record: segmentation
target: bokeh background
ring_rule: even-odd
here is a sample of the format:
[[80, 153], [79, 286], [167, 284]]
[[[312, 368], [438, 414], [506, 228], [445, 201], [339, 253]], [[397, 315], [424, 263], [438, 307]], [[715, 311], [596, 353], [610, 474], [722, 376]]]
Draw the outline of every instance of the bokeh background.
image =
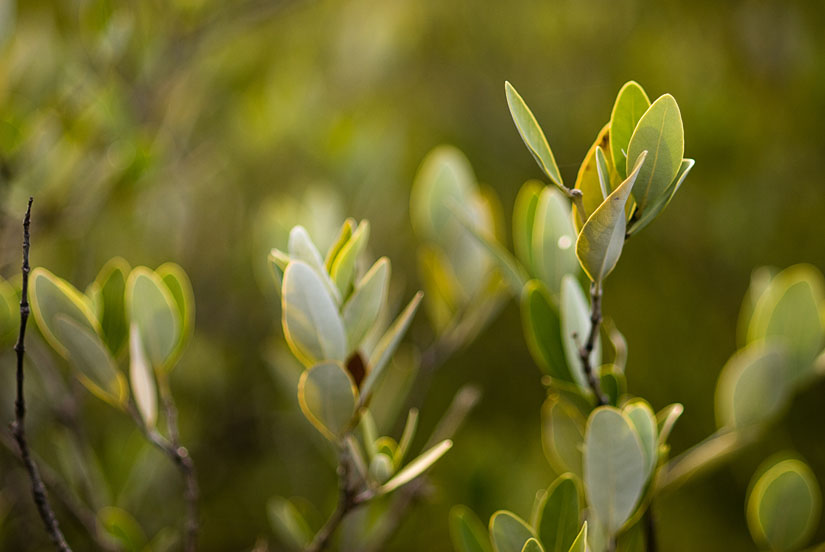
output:
[[[512, 126], [504, 97], [503, 80], [514, 83], [541, 121], [566, 180], [573, 182], [578, 165], [609, 113], [616, 93], [625, 80], [637, 79], [652, 97], [670, 91], [680, 103], [686, 134], [686, 154], [698, 163], [669, 209], [626, 247], [622, 262], [606, 284], [605, 309], [629, 340], [628, 386], [658, 408], [679, 401], [687, 408], [672, 437], [677, 453], [714, 431], [713, 394], [718, 371], [735, 348], [736, 315], [753, 267], [808, 262], [825, 269], [822, 220], [825, 215], [825, 43], [820, 2], [719, 1], [662, 2], [578, 0], [509, 2], [365, 0], [310, 2], [295, 0], [202, 0], [80, 1], [0, 0], [0, 272], [9, 279], [19, 271], [20, 221], [28, 195], [35, 196], [32, 260], [84, 288], [107, 259], [119, 254], [135, 265], [178, 261], [193, 281], [197, 306], [197, 334], [171, 381], [181, 410], [182, 432], [198, 466], [203, 493], [203, 551], [251, 550], [258, 541], [280, 550], [267, 520], [266, 503], [274, 495], [305, 498], [323, 518], [335, 503], [335, 478], [330, 451], [296, 410], [293, 390], [282, 381], [278, 300], [261, 270], [269, 247], [283, 245], [283, 227], [300, 219], [320, 237], [348, 215], [372, 221], [371, 253], [393, 259], [396, 295], [408, 298], [419, 286], [407, 202], [416, 167], [431, 148], [449, 142], [466, 152], [480, 180], [497, 191], [508, 223], [518, 186], [540, 173]], [[539, 411], [544, 392], [522, 338], [517, 306], [511, 302], [473, 344], [458, 353], [437, 373], [422, 409], [422, 427], [431, 428], [460, 385], [471, 380], [482, 386], [484, 398], [456, 438], [456, 446], [432, 472], [438, 491], [411, 511], [387, 550], [450, 550], [446, 517], [451, 505], [464, 502], [485, 518], [501, 507], [527, 516], [535, 493], [554, 478], [540, 448]], [[33, 332], [30, 430], [36, 451], [56, 470], [98, 482], [84, 493], [132, 513], [149, 537], [178, 520], [180, 489], [166, 459], [144, 447], [131, 422], [76, 387], [56, 358]], [[796, 448], [825, 483], [825, 382], [806, 390], [765, 439], [710, 475], [656, 503], [662, 550], [754, 550], [743, 518], [747, 481], [763, 458], [783, 449]], [[0, 453], [0, 550], [48, 550], [14, 457], [5, 448]], [[11, 420], [13, 358], [8, 347], [2, 358], [0, 414]], [[73, 445], [66, 415], [79, 417], [97, 465]], [[81, 528], [58, 507], [69, 538], [80, 550], [91, 549]], [[409, 339], [423, 348], [431, 337], [425, 317], [420, 315]], [[77, 398], [78, 411], [65, 413], [64, 394]]]

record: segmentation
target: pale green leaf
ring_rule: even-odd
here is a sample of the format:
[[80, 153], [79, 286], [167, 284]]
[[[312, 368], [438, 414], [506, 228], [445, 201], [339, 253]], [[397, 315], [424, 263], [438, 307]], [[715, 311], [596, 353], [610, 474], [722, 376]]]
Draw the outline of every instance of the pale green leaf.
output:
[[407, 419], [402, 434], [402, 436], [396, 449], [393, 462], [396, 467], [400, 466], [411, 444], [417, 428], [418, 418], [418, 409], [412, 408], [408, 413]]
[[558, 473], [571, 472], [581, 479], [583, 474], [582, 463], [582, 451], [584, 440], [584, 429], [586, 420], [575, 407], [563, 401], [557, 395], [551, 395], [544, 402], [541, 413], [542, 421], [542, 443], [545, 454], [554, 470]]
[[753, 485], [748, 499], [747, 514], [748, 525], [752, 535], [757, 542], [777, 552], [790, 552], [798, 549], [808, 542], [819, 524], [821, 508], [821, 491], [814, 475], [806, 464], [796, 459], [787, 459], [777, 463], [763, 472]]
[[514, 205], [513, 216], [513, 243], [516, 256], [529, 270], [533, 270], [534, 265], [532, 244], [533, 236], [533, 229], [539, 198], [544, 186], [540, 181], [532, 180], [525, 183], [518, 192]]
[[355, 413], [358, 393], [354, 383], [345, 369], [341, 364], [333, 362], [326, 362], [316, 365], [303, 372], [299, 381], [298, 392], [299, 405], [307, 419], [326, 437], [332, 441], [338, 441], [349, 428]]
[[355, 351], [360, 345], [366, 335], [375, 324], [381, 308], [386, 301], [390, 270], [390, 262], [386, 257], [382, 257], [373, 266], [360, 280], [342, 309], [343, 324], [347, 335], [347, 348], [349, 352]]
[[519, 94], [509, 82], [505, 82], [505, 88], [507, 100], [511, 115], [518, 131], [522, 139], [530, 152], [543, 171], [554, 184], [566, 191], [556, 161], [545, 136], [535, 117]]
[[289, 257], [290, 261], [302, 261], [314, 271], [327, 290], [329, 294], [335, 301], [336, 305], [340, 304], [342, 300], [342, 294], [336, 286], [326, 269], [324, 262], [319, 251], [312, 241], [307, 231], [304, 227], [299, 225], [292, 228], [289, 234], [288, 245]]
[[157, 274], [146, 267], [136, 267], [128, 277], [126, 289], [126, 306], [130, 323], [135, 325], [139, 333], [148, 360], [154, 369], [165, 368], [180, 339], [181, 324], [179, 311], [172, 294]]
[[588, 503], [609, 534], [615, 536], [633, 512], [640, 498], [647, 479], [647, 462], [639, 437], [634, 430], [631, 421], [617, 409], [612, 407], [599, 407], [591, 413], [585, 434], [584, 461], [584, 480]]
[[532, 238], [534, 268], [535, 276], [542, 280], [553, 297], [557, 297], [561, 286], [562, 279], [567, 275], [575, 275], [579, 273], [578, 263], [575, 252], [576, 234], [572, 223], [569, 203], [556, 188], [545, 187], [540, 196], [536, 212]]
[[660, 446], [665, 444], [676, 422], [680, 417], [684, 411], [683, 405], [679, 403], [675, 403], [665, 407], [656, 414], [658, 435], [658, 442]]
[[625, 179], [627, 172], [627, 164], [626, 164], [628, 148], [632, 135], [639, 121], [650, 106], [650, 101], [642, 87], [633, 80], [623, 85], [618, 94], [612, 110], [610, 123], [611, 133], [610, 150], [613, 164], [620, 178]]
[[568, 366], [562, 341], [561, 323], [559, 313], [544, 285], [538, 280], [530, 280], [524, 287], [521, 298], [521, 311], [525, 337], [529, 349], [536, 362], [543, 371], [552, 377], [565, 381], [576, 382]]
[[579, 484], [573, 475], [568, 473], [560, 476], [553, 482], [544, 494], [537, 509], [537, 517], [532, 524], [547, 552], [567, 552], [577, 536], [579, 530], [581, 503], [581, 497]]
[[637, 160], [643, 151], [648, 151], [647, 159], [641, 168], [633, 194], [637, 204], [637, 210], [641, 215], [653, 201], [664, 195], [679, 170], [684, 152], [684, 133], [680, 111], [675, 99], [668, 93], [657, 99], [644, 114], [638, 123], [628, 144], [627, 155], [628, 164]]
[[328, 273], [332, 270], [332, 267], [337, 257], [351, 237], [357, 226], [355, 219], [347, 218], [339, 231], [339, 235], [330, 247], [326, 255], [324, 263], [325, 268]]
[[754, 342], [734, 354], [723, 368], [718, 380], [715, 399], [717, 423], [721, 427], [743, 428], [751, 425], [765, 422], [775, 417], [786, 405], [790, 396], [791, 375], [788, 371], [789, 359], [782, 347], [775, 345], [767, 345], [763, 342]]
[[43, 268], [38, 267], [33, 270], [30, 276], [30, 294], [32, 313], [43, 335], [52, 347], [65, 358], [69, 358], [67, 348], [61, 343], [56, 334], [54, 326], [57, 315], [63, 315], [73, 320], [93, 334], [100, 334], [100, 326], [88, 298], [77, 290], [72, 285]]
[[65, 349], [65, 357], [73, 368], [78, 379], [94, 394], [103, 400], [115, 406], [123, 406], [127, 396], [127, 391], [124, 379], [116, 364], [108, 350], [96, 334], [92, 333], [88, 327], [66, 314], [58, 313], [52, 319], [51, 327], [54, 332], [55, 337]]
[[294, 261], [289, 263], [284, 274], [282, 294], [282, 321], [285, 338], [294, 355], [306, 366], [310, 366], [322, 360], [344, 361], [346, 356], [346, 336], [342, 321], [336, 306], [316, 272], [305, 263], [300, 261]]
[[179, 313], [181, 324], [180, 336], [173, 352], [173, 359], [178, 358], [194, 333], [195, 309], [194, 293], [189, 279], [182, 267], [174, 263], [169, 262], [161, 265], [155, 271], [169, 290], [173, 297]]
[[658, 460], [658, 452], [659, 444], [658, 439], [656, 418], [652, 409], [648, 403], [642, 399], [636, 399], [623, 406], [622, 411], [627, 416], [640, 440], [645, 457], [646, 463], [646, 477], [649, 477], [655, 467]]
[[332, 280], [340, 295], [340, 297], [345, 299], [348, 295], [353, 284], [358, 256], [364, 251], [369, 238], [370, 228], [368, 221], [362, 221], [358, 226], [350, 239], [343, 247], [333, 263], [330, 273]]
[[610, 173], [606, 157], [604, 151], [601, 146], [597, 146], [595, 155], [596, 161], [597, 173], [599, 181], [601, 196], [602, 200], [606, 199], [610, 194], [612, 192], [610, 180]]
[[625, 207], [646, 157], [646, 152], [642, 152], [631, 175], [611, 193], [589, 218], [583, 226], [576, 243], [576, 255], [582, 267], [593, 282], [600, 284], [613, 269], [618, 261], [622, 251], [626, 235], [626, 224]]
[[124, 349], [128, 341], [128, 335], [129, 331], [125, 307], [125, 297], [126, 281], [131, 269], [128, 263], [120, 257], [115, 257], [105, 264], [90, 287], [89, 294], [93, 299], [96, 306], [96, 314], [99, 321], [104, 342], [114, 356], [118, 356]]
[[521, 552], [526, 542], [530, 539], [535, 537], [533, 530], [526, 522], [512, 512], [501, 510], [494, 513], [491, 517], [489, 524], [489, 530], [491, 539], [495, 552]]
[[411, 481], [426, 471], [452, 447], [452, 441], [446, 440], [434, 446], [413, 460], [402, 469], [391, 479], [379, 488], [379, 494], [386, 494], [402, 486]]
[[362, 386], [362, 396], [366, 399], [384, 369], [388, 363], [407, 330], [422, 299], [422, 295], [419, 291], [396, 319], [378, 343], [369, 358], [369, 372]]
[[147, 357], [137, 324], [133, 322], [130, 327], [129, 338], [130, 363], [129, 368], [129, 375], [132, 392], [139, 412], [146, 427], [153, 428], [157, 420], [157, 391], [153, 368]]
[[813, 375], [812, 365], [815, 358], [822, 350], [825, 337], [825, 329], [820, 308], [825, 302], [825, 294], [822, 274], [814, 266], [801, 264], [785, 269], [772, 279], [768, 287], [755, 306], [748, 332], [748, 342], [766, 339], [780, 342], [786, 346], [793, 361], [790, 365], [789, 376], [795, 383], [803, 381]]

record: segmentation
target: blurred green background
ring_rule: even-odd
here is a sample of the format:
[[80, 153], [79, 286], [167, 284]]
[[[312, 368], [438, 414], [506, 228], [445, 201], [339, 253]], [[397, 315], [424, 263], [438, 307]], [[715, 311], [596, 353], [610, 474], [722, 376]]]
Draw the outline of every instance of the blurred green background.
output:
[[[311, 2], [284, 0], [0, 1], [0, 270], [7, 279], [19, 272], [20, 221], [28, 195], [35, 196], [32, 260], [84, 288], [107, 259], [119, 254], [135, 265], [177, 261], [188, 271], [198, 304], [196, 336], [171, 381], [181, 410], [182, 435], [197, 463], [203, 494], [203, 551], [248, 550], [267, 539], [278, 550], [267, 520], [266, 501], [274, 495], [306, 498], [324, 517], [335, 504], [335, 478], [331, 451], [295, 408], [294, 390], [281, 379], [279, 309], [271, 285], [261, 273], [269, 247], [284, 245], [282, 227], [302, 219], [318, 236], [350, 215], [372, 221], [371, 254], [390, 256], [398, 301], [419, 288], [408, 210], [409, 189], [419, 161], [432, 147], [445, 142], [463, 149], [480, 179], [498, 192], [508, 221], [518, 186], [540, 173], [512, 126], [504, 97], [504, 79], [515, 84], [546, 130], [565, 179], [571, 182], [595, 134], [608, 119], [615, 94], [626, 80], [637, 79], [653, 98], [668, 91], [679, 101], [685, 126], [686, 153], [698, 163], [668, 211], [626, 247], [622, 261], [606, 285], [605, 309], [630, 341], [629, 387], [658, 407], [681, 401], [687, 409], [671, 437], [677, 453], [714, 431], [713, 394], [718, 371], [735, 348], [735, 319], [753, 267], [808, 262], [825, 269], [821, 223], [825, 210], [825, 51], [823, 5], [818, 2], [663, 2], [575, 0], [486, 3], [458, 0]], [[512, 301], [476, 342], [453, 357], [437, 374], [421, 412], [423, 428], [431, 427], [462, 382], [479, 382], [484, 400], [458, 435], [455, 447], [433, 471], [438, 490], [410, 513], [388, 550], [448, 550], [447, 511], [462, 502], [486, 518], [499, 507], [527, 516], [535, 493], [554, 478], [541, 452], [538, 414], [544, 393], [522, 337], [518, 311]], [[175, 474], [164, 458], [143, 446], [132, 424], [66, 379], [60, 363], [33, 331], [29, 426], [35, 450], [62, 473], [106, 474], [88, 495], [131, 512], [149, 536], [178, 522], [180, 492]], [[825, 482], [825, 382], [799, 395], [790, 411], [765, 440], [708, 477], [656, 503], [662, 550], [753, 550], [743, 517], [748, 478], [767, 454], [796, 448]], [[7, 449], [0, 450], [0, 549], [48, 550], [20, 471]], [[66, 393], [80, 400], [79, 417], [100, 465], [85, 468], [70, 443], [62, 400]], [[2, 361], [0, 415], [12, 420], [13, 355], [8, 347]], [[57, 507], [75, 550], [91, 549], [80, 526]], [[431, 339], [425, 316], [419, 316], [410, 338], [423, 348]]]

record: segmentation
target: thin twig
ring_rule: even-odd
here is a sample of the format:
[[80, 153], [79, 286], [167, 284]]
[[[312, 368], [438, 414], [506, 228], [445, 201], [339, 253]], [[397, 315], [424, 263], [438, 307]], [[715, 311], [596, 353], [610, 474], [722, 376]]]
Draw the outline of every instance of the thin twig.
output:
[[199, 490], [195, 467], [187, 448], [166, 438], [154, 428], [147, 427], [134, 406], [130, 404], [128, 410], [147, 440], [171, 460], [180, 472], [184, 482], [184, 499], [187, 511], [184, 526], [184, 552], [193, 552], [197, 551], [197, 543], [199, 527], [197, 506], [199, 498]]
[[18, 340], [14, 348], [17, 354], [17, 393], [15, 403], [15, 419], [11, 426], [12, 433], [18, 445], [21, 458], [31, 481], [33, 498], [48, 535], [58, 550], [62, 552], [72, 552], [61, 531], [56, 517], [48, 500], [47, 494], [38, 469], [33, 459], [27, 443], [25, 431], [25, 417], [26, 411], [24, 393], [24, 380], [25, 332], [29, 314], [28, 293], [30, 236], [29, 231], [33, 198], [30, 197], [23, 223], [23, 237], [22, 285], [20, 308], [20, 326]]
[[176, 455], [175, 461], [182, 473], [185, 483], [185, 492], [184, 496], [187, 511], [185, 526], [186, 539], [185, 552], [194, 552], [197, 548], [199, 528], [198, 510], [199, 490], [194, 463], [186, 448], [181, 446], [178, 425], [178, 412], [169, 385], [168, 379], [164, 375], [158, 378], [161, 399], [164, 407], [170, 444]]
[[590, 320], [591, 326], [587, 339], [584, 344], [579, 350], [579, 354], [585, 376], [591, 389], [596, 397], [597, 405], [602, 406], [608, 404], [607, 399], [601, 389], [599, 381], [594, 368], [591, 364], [590, 357], [595, 345], [602, 319], [601, 305], [602, 293], [600, 285], [596, 283], [591, 283], [591, 309]]

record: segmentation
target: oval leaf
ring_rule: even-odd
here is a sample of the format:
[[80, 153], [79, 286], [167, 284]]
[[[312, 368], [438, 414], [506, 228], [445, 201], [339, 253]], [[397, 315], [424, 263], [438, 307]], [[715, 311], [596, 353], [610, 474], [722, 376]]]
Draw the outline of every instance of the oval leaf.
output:
[[658, 460], [658, 440], [656, 419], [652, 409], [648, 403], [642, 399], [636, 399], [623, 407], [622, 411], [631, 422], [634, 429], [640, 440], [645, 457], [646, 463], [646, 478], [649, 477], [655, 467]]
[[632, 135], [639, 121], [650, 106], [650, 101], [642, 87], [634, 81], [629, 81], [620, 90], [615, 101], [611, 115], [610, 124], [611, 131], [610, 151], [613, 164], [620, 178], [625, 178], [627, 173], [627, 158], [628, 146]]
[[336, 306], [316, 272], [302, 261], [289, 262], [284, 275], [282, 294], [282, 324], [286, 340], [293, 353], [305, 366], [310, 366], [322, 360], [344, 361], [346, 356], [346, 336], [341, 318]]
[[534, 359], [541, 369], [550, 376], [564, 381], [575, 382], [567, 363], [561, 335], [561, 325], [559, 313], [544, 285], [539, 280], [531, 280], [524, 287], [521, 300], [521, 311], [525, 337], [530, 351]]
[[136, 326], [148, 360], [154, 369], [165, 368], [179, 341], [181, 321], [178, 308], [170, 291], [157, 274], [145, 267], [136, 267], [130, 275], [126, 287], [126, 305], [130, 323]]
[[753, 485], [748, 501], [747, 514], [748, 525], [755, 540], [775, 551], [786, 552], [799, 549], [809, 541], [819, 523], [821, 506], [821, 493], [816, 479], [808, 466], [797, 459], [787, 459], [774, 465], [763, 473]]
[[547, 288], [555, 298], [559, 292], [562, 279], [567, 275], [578, 274], [578, 262], [576, 258], [575, 247], [576, 234], [572, 223], [569, 203], [558, 190], [546, 186], [539, 197], [532, 237], [534, 270], [536, 277], [543, 281]]
[[385, 257], [381, 257], [359, 282], [352, 294], [343, 307], [342, 312], [343, 322], [347, 335], [348, 353], [357, 349], [368, 332], [375, 324], [381, 308], [386, 301], [390, 270], [390, 261]]
[[511, 115], [518, 131], [522, 139], [530, 152], [543, 171], [554, 184], [566, 191], [556, 162], [547, 140], [535, 117], [519, 94], [509, 82], [505, 82], [505, 88], [507, 100]]
[[502, 510], [494, 513], [491, 518], [489, 524], [489, 531], [495, 552], [521, 552], [526, 542], [530, 539], [535, 537], [533, 531], [526, 522], [512, 512]]
[[598, 284], [613, 270], [621, 254], [626, 236], [626, 219], [625, 210], [626, 204], [639, 174], [640, 169], [646, 157], [646, 152], [642, 152], [631, 175], [611, 193], [589, 218], [583, 226], [576, 243], [576, 255], [582, 267], [592, 281]]
[[629, 143], [627, 151], [627, 160], [631, 160], [635, 163], [643, 151], [648, 151], [648, 156], [639, 173], [638, 182], [633, 191], [639, 213], [643, 214], [650, 203], [663, 196], [679, 170], [684, 152], [684, 134], [681, 116], [678, 105], [672, 95], [666, 94], [657, 99], [644, 114], [637, 124]]
[[533, 524], [547, 552], [567, 552], [575, 540], [579, 532], [581, 500], [579, 485], [573, 474], [564, 474], [555, 480], [544, 494], [537, 510], [538, 514], [537, 518]]
[[717, 423], [722, 427], [742, 428], [754, 424], [765, 422], [776, 416], [786, 404], [790, 393], [790, 382], [787, 368], [789, 359], [780, 346], [767, 346], [761, 341], [749, 345], [735, 353], [724, 366], [718, 380], [715, 399]]
[[532, 180], [525, 183], [518, 192], [514, 205], [513, 218], [513, 244], [516, 257], [532, 271], [534, 266], [532, 255], [533, 228], [540, 195], [544, 186], [540, 181]]
[[313, 423], [320, 432], [331, 441], [338, 441], [350, 426], [355, 413], [358, 393], [354, 383], [342, 365], [334, 362], [325, 362], [316, 365], [303, 372], [299, 381], [298, 390], [298, 398], [301, 409], [309, 421]]
[[631, 422], [618, 409], [611, 407], [599, 407], [593, 411], [588, 421], [585, 437], [584, 458], [584, 479], [588, 502], [597, 517], [610, 535], [616, 535], [633, 512], [640, 498], [647, 479], [647, 461], [638, 436], [634, 430]]
[[551, 395], [542, 406], [542, 445], [549, 462], [556, 472], [561, 473], [570, 471], [581, 479], [583, 474], [582, 465], [582, 451], [584, 440], [585, 419], [576, 408], [563, 401], [557, 396]]

